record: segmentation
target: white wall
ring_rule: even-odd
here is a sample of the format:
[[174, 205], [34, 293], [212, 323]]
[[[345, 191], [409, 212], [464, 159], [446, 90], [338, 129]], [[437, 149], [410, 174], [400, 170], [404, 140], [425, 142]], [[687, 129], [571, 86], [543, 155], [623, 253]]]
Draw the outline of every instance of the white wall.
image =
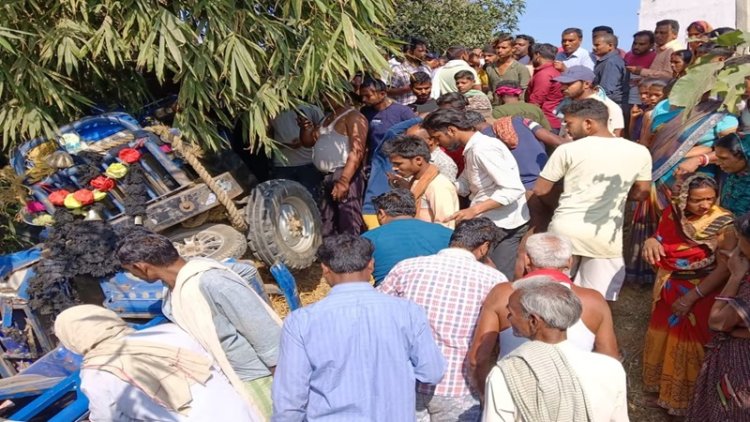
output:
[[653, 30], [657, 21], [664, 19], [673, 19], [678, 21], [680, 25], [680, 40], [684, 43], [687, 38], [685, 30], [690, 23], [697, 20], [707, 21], [713, 28], [724, 27], [736, 27], [736, 0], [641, 0], [639, 16], [639, 29], [646, 29]]

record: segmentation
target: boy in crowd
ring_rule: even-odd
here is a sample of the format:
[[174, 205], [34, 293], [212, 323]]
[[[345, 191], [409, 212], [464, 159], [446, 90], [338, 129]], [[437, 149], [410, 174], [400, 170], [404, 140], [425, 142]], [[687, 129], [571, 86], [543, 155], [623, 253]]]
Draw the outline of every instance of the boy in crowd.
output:
[[455, 186], [449, 179], [441, 174], [436, 166], [430, 163], [430, 150], [427, 144], [420, 138], [413, 136], [402, 136], [384, 144], [384, 151], [389, 157], [397, 176], [389, 174], [392, 185], [405, 188], [409, 188], [415, 197], [417, 210], [416, 217], [420, 220], [439, 223], [449, 228], [454, 228], [454, 221], [443, 222], [459, 210], [459, 205], [457, 193]]
[[465, 110], [474, 110], [479, 112], [487, 119], [492, 119], [492, 105], [487, 95], [482, 91], [473, 88], [474, 82], [474, 75], [468, 71], [459, 71], [454, 76], [458, 92], [464, 95], [467, 99], [469, 104]]
[[409, 128], [404, 134], [417, 137], [426, 142], [430, 150], [430, 164], [436, 165], [440, 173], [448, 178], [453, 183], [455, 183], [458, 175], [458, 168], [456, 164], [452, 159], [440, 146], [437, 141], [430, 137], [426, 130], [419, 123]]

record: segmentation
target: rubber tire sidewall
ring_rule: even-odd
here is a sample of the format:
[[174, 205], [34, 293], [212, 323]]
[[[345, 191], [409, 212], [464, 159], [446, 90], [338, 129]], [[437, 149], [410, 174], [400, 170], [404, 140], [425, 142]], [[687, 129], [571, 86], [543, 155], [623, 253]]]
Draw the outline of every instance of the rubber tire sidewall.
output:
[[[247, 236], [250, 248], [258, 259], [270, 266], [280, 262], [293, 269], [304, 269], [309, 267], [313, 264], [318, 247], [322, 241], [320, 212], [312, 196], [304, 186], [294, 181], [283, 179], [276, 179], [259, 184], [251, 193], [246, 212], [247, 222], [249, 227]], [[296, 197], [302, 200], [308, 207], [314, 220], [313, 229], [313, 241], [311, 247], [301, 253], [295, 251], [285, 244], [278, 230], [278, 220], [281, 212], [280, 208], [283, 198]]]

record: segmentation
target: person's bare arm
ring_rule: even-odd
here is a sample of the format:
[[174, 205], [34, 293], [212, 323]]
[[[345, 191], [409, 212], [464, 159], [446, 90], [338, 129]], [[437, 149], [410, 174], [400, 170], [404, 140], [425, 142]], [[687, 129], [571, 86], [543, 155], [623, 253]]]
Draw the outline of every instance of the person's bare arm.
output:
[[302, 146], [310, 148], [314, 146], [318, 138], [318, 131], [316, 126], [308, 119], [298, 115], [297, 122], [300, 128], [299, 141]]
[[607, 355], [619, 360], [621, 358], [614, 329], [612, 313], [610, 308], [603, 296], [597, 292], [586, 292], [590, 296], [587, 303], [595, 306], [596, 313], [600, 316], [600, 322], [595, 331], [595, 337], [594, 350], [595, 352]]
[[654, 134], [651, 129], [652, 121], [652, 114], [653, 113], [649, 112], [644, 114], [641, 131], [640, 135], [638, 139], [639, 143], [647, 147], [650, 147]]
[[487, 376], [497, 360], [499, 352], [499, 332], [509, 327], [507, 319], [507, 306], [508, 298], [512, 292], [512, 287], [510, 283], [503, 283], [494, 287], [486, 297], [482, 307], [470, 349], [467, 355], [470, 367], [470, 378], [477, 391], [484, 392], [484, 384]]
[[407, 86], [402, 87], [398, 88], [394, 88], [392, 87], [387, 90], [387, 94], [390, 96], [400, 96], [411, 92], [411, 87], [407, 85]]
[[349, 141], [350, 150], [347, 159], [346, 163], [340, 177], [335, 182], [332, 194], [333, 199], [338, 201], [346, 198], [350, 184], [356, 172], [360, 169], [365, 156], [368, 125], [366, 118], [362, 114], [355, 112], [350, 112], [346, 117], [344, 122], [346, 127], [346, 131]]
[[[735, 309], [729, 305], [727, 301], [717, 299], [714, 303], [711, 310], [709, 318], [709, 326], [712, 330], [724, 332], [732, 332], [742, 324], [742, 319]], [[750, 264], [747, 259], [742, 255], [740, 249], [736, 248], [727, 262], [727, 266], [732, 274], [718, 297], [725, 297], [732, 298], [736, 296], [742, 283], [744, 278], [750, 269]]]
[[636, 181], [631, 188], [628, 197], [628, 199], [639, 202], [645, 200], [649, 197], [651, 190], [651, 181]]
[[731, 275], [728, 266], [728, 259], [732, 252], [736, 248], [738, 241], [733, 226], [729, 226], [721, 231], [718, 238], [716, 253], [717, 266], [698, 286], [702, 294], [706, 295], [722, 287]]
[[559, 198], [563, 190], [563, 182], [554, 183], [539, 176], [531, 195], [528, 198], [528, 206], [531, 213], [535, 216], [534, 223], [534, 229], [538, 232], [546, 231], [556, 208], [559, 202]]
[[549, 194], [552, 190], [554, 186], [554, 182], [548, 180], [543, 178], [544, 177], [539, 177], [536, 182], [533, 189], [533, 195], [539, 197], [543, 197]]
[[544, 144], [551, 147], [556, 147], [565, 143], [570, 142], [570, 140], [559, 136], [551, 131], [542, 127], [537, 129], [536, 129], [534, 133], [537, 139]]
[[613, 134], [617, 137], [621, 137], [623, 132], [623, 129], [615, 129], [613, 132]]

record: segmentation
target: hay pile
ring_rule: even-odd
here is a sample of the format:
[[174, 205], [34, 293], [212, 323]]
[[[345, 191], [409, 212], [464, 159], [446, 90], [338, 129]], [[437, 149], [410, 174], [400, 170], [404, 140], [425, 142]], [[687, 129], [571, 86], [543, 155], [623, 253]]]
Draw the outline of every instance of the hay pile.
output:
[[[298, 289], [303, 305], [307, 305], [318, 301], [325, 297], [331, 288], [322, 277], [320, 268], [316, 263], [311, 267], [304, 270], [293, 270], [292, 273], [297, 283]], [[290, 313], [289, 308], [287, 303], [283, 296], [275, 295], [270, 295], [273, 309], [283, 318]], [[257, 261], [256, 264], [264, 282], [272, 284], [274, 280], [267, 267]]]

